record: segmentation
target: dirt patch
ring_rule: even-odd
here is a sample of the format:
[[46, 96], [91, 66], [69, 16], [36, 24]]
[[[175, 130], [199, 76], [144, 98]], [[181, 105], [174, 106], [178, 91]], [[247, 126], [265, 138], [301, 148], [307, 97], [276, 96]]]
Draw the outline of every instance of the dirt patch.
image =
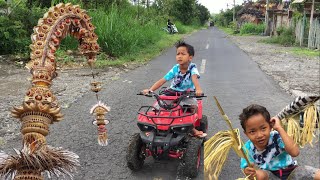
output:
[[[320, 57], [311, 57], [294, 55], [292, 52], [293, 47], [284, 47], [279, 45], [271, 44], [259, 43], [260, 39], [261, 40], [269, 37], [257, 36], [229, 36], [227, 37], [236, 44], [245, 52], [249, 55], [252, 60], [256, 62], [263, 71], [267, 74], [273, 77], [276, 82], [288, 93], [294, 97], [302, 95], [308, 95], [315, 94], [319, 95], [320, 91]], [[319, 53], [320, 56], [320, 50]]]

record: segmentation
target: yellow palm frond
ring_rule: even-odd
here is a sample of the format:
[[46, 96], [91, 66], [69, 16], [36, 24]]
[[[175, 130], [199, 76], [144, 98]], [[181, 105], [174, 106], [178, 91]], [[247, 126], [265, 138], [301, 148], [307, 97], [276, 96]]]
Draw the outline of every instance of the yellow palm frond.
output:
[[[218, 179], [218, 177], [227, 158], [231, 147], [232, 147], [236, 144], [236, 140], [233, 136], [231, 131], [221, 131], [217, 133], [207, 141], [205, 142], [204, 147], [204, 166], [205, 172], [209, 174], [209, 179]], [[234, 130], [238, 132], [240, 130]]]
[[306, 144], [310, 144], [312, 147], [313, 140], [315, 136], [316, 138], [316, 134], [319, 135], [319, 127], [317, 127], [317, 123], [319, 122], [318, 111], [318, 110], [315, 104], [311, 104], [304, 109], [303, 122], [303, 127], [301, 128], [299, 124], [300, 122], [300, 112], [283, 119], [282, 120], [286, 127], [286, 131], [290, 137], [292, 137], [295, 143], [297, 143], [300, 147], [304, 147]]
[[[312, 104], [312, 105], [306, 108], [304, 114], [304, 126], [302, 129], [300, 141], [300, 145], [303, 146], [308, 143], [312, 146], [313, 139], [315, 136], [316, 129], [316, 125], [319, 120], [317, 114], [318, 113], [317, 110], [316, 105]], [[319, 132], [319, 129], [318, 130]]]
[[287, 123], [287, 133], [291, 138], [292, 136], [293, 141], [297, 144], [300, 144], [300, 135], [301, 137], [300, 130], [302, 128], [300, 128], [298, 120], [299, 120], [298, 117], [300, 116], [295, 116], [297, 117], [292, 117], [288, 118]]

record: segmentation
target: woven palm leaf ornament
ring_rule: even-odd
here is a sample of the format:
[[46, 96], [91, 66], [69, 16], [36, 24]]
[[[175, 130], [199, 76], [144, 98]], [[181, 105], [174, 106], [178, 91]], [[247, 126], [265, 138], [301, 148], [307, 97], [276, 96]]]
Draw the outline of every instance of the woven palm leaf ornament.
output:
[[92, 107], [90, 111], [91, 114], [95, 114], [95, 119], [93, 122], [93, 124], [98, 126], [97, 131], [98, 129], [98, 144], [102, 146], [107, 146], [108, 144], [108, 137], [107, 132], [106, 125], [109, 124], [109, 121], [105, 119], [105, 114], [110, 111], [110, 107], [107, 106], [100, 101]]
[[32, 43], [30, 46], [31, 50], [30, 56], [31, 60], [26, 66], [32, 75], [31, 86], [28, 90], [21, 106], [13, 107], [12, 115], [20, 120], [22, 125], [21, 130], [23, 137], [23, 148], [20, 150], [15, 150], [17, 155], [8, 155], [2, 152], [0, 154], [0, 179], [31, 180], [44, 180], [44, 172], [47, 172], [48, 176], [62, 176], [66, 175], [72, 178], [72, 174], [79, 165], [79, 159], [78, 155], [70, 151], [59, 148], [55, 148], [47, 145], [46, 141], [46, 137], [49, 133], [49, 125], [62, 120], [63, 119], [57, 99], [50, 89], [53, 79], [57, 76], [56, 67], [55, 52], [59, 47], [60, 43], [67, 35], [71, 35], [79, 41], [79, 51], [85, 56], [90, 67], [92, 67], [99, 49], [97, 42], [98, 37], [94, 32], [95, 27], [91, 24], [91, 19], [86, 12], [77, 5], [73, 5], [69, 3], [65, 4], [62, 3], [50, 8], [38, 22], [38, 25], [33, 28], [34, 33], [31, 35]]
[[233, 128], [230, 120], [226, 114], [225, 114], [216, 97], [214, 97], [216, 103], [221, 114], [223, 118], [227, 123], [230, 129], [226, 131], [220, 131], [204, 143], [204, 168], [206, 173], [208, 173], [209, 179], [217, 179], [223, 167], [228, 156], [229, 152], [232, 147], [238, 156], [243, 158], [246, 160], [247, 164], [251, 164], [246, 154], [246, 153], [242, 147], [243, 143], [240, 138], [239, 129], [235, 129]]
[[93, 91], [94, 92], [96, 96], [97, 104], [93, 105], [93, 106], [90, 110], [90, 114], [96, 115], [95, 116], [95, 118], [93, 122], [92, 123], [97, 126], [98, 136], [97, 141], [98, 139], [98, 144], [101, 146], [107, 146], [108, 144], [108, 138], [106, 126], [108, 123], [109, 125], [109, 121], [105, 119], [105, 115], [110, 111], [110, 107], [108, 106], [107, 106], [99, 100], [99, 94], [97, 94], [101, 91], [102, 87], [102, 83], [95, 80], [95, 77], [92, 66], [91, 65], [91, 69], [93, 80], [94, 81], [90, 83], [91, 85], [91, 91]]
[[307, 144], [310, 144], [312, 147], [313, 140], [316, 136], [316, 132], [318, 129], [318, 136], [319, 134], [319, 111], [315, 103], [320, 99], [320, 96], [305, 96], [303, 97], [299, 96], [292, 102], [288, 105], [281, 111], [277, 115], [278, 118], [281, 119], [286, 128], [288, 135], [292, 137], [295, 142], [301, 146], [299, 147], [303, 147]]

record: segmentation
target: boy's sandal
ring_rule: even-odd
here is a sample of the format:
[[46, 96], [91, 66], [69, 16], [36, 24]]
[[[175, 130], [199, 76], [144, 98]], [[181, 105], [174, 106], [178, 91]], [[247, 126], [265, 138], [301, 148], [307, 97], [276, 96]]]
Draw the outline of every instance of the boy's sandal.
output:
[[207, 134], [205, 133], [201, 133], [203, 134], [193, 134], [194, 137], [203, 138], [207, 136]]
[[207, 134], [205, 133], [203, 133], [199, 135], [196, 135], [196, 137], [203, 138], [207, 136]]

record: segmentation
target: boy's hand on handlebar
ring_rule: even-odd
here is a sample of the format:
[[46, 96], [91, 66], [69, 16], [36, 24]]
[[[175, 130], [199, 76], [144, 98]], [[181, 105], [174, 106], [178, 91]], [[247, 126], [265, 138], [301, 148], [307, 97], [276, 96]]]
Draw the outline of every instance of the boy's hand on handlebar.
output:
[[150, 90], [151, 89], [145, 89], [141, 92], [145, 95], [149, 94]]
[[202, 89], [197, 89], [196, 92], [196, 96], [202, 96], [203, 94], [203, 93]]

